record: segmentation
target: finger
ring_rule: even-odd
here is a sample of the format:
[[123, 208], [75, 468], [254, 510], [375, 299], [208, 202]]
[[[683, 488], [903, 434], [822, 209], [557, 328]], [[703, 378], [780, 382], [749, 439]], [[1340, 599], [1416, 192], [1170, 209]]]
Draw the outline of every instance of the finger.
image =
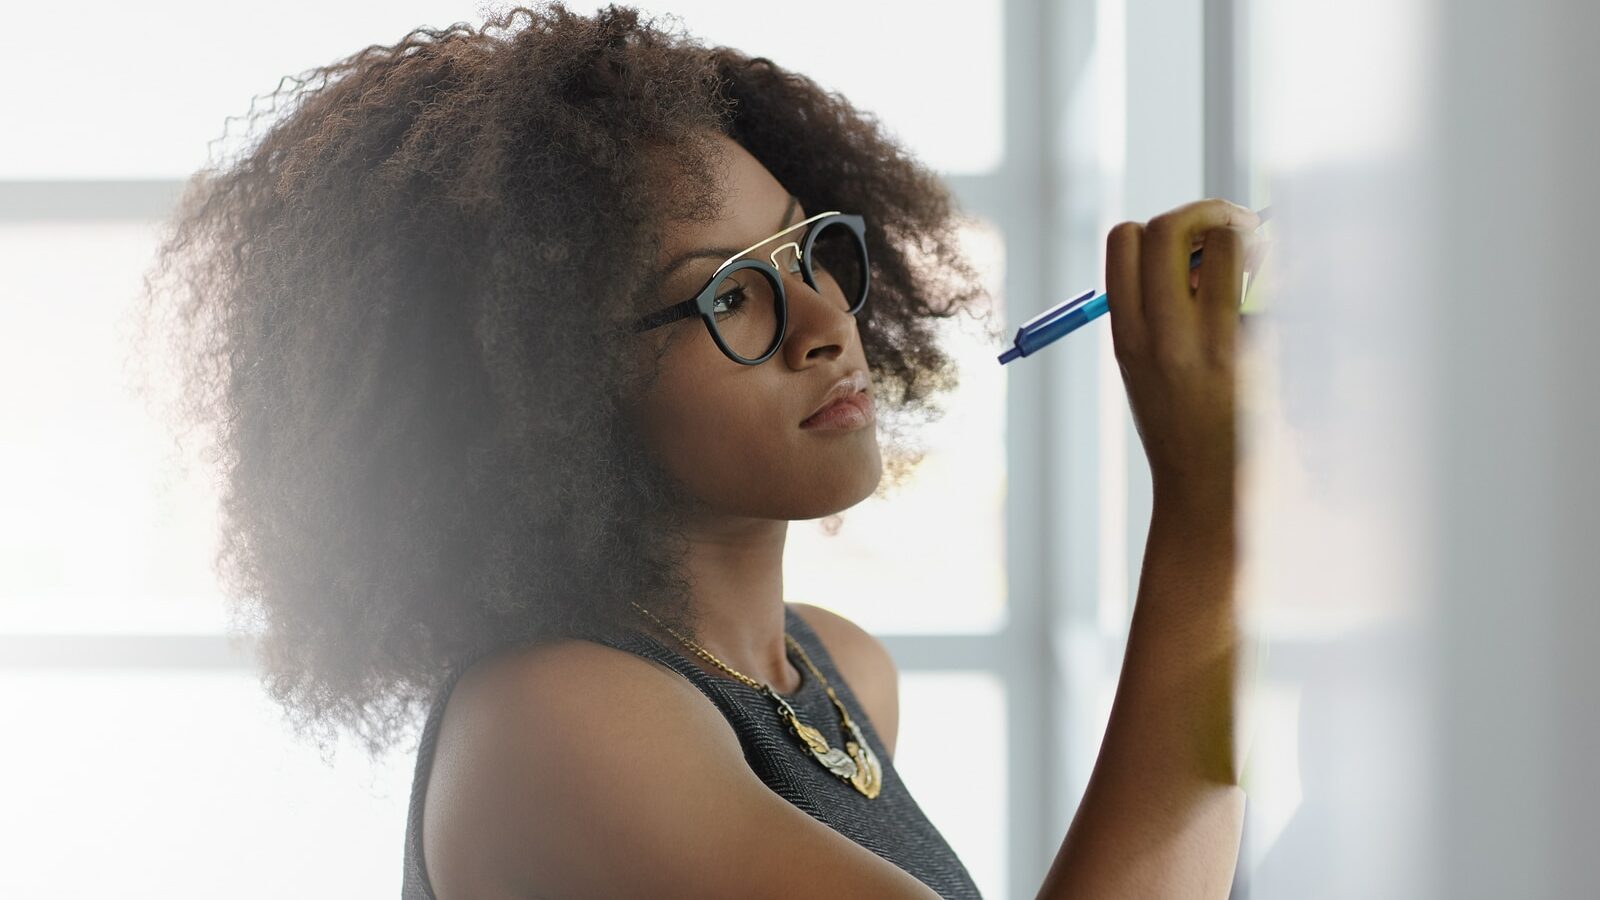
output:
[[1144, 228], [1139, 260], [1141, 306], [1147, 331], [1149, 350], [1154, 356], [1165, 359], [1183, 358], [1193, 350], [1196, 313], [1191, 295], [1187, 262], [1192, 249], [1189, 237], [1167, 213], [1152, 219]]
[[1231, 227], [1219, 227], [1207, 232], [1204, 256], [1199, 267], [1200, 283], [1195, 302], [1200, 322], [1200, 335], [1207, 357], [1213, 361], [1231, 359], [1236, 349], [1237, 331], [1247, 237]]
[[[1244, 270], [1253, 276], [1259, 269], [1270, 247], [1270, 241], [1260, 237], [1256, 234], [1247, 234], [1245, 238]], [[1189, 271], [1189, 284], [1191, 291], [1197, 291], [1200, 284], [1199, 267], [1197, 266]], [[1196, 242], [1195, 249], [1203, 249], [1204, 242], [1203, 238]]]
[[1253, 275], [1260, 271], [1261, 267], [1270, 251], [1272, 244], [1271, 239], [1259, 238], [1252, 242], [1246, 253], [1245, 270]]
[[[1245, 207], [1221, 199], [1207, 199], [1183, 205], [1150, 220], [1146, 230], [1149, 237], [1157, 241], [1169, 239], [1192, 250], [1203, 246], [1206, 232], [1219, 227], [1227, 227], [1246, 232], [1255, 231], [1262, 224], [1256, 213]], [[1182, 280], [1187, 282], [1188, 256], [1184, 255], [1181, 259], [1174, 257], [1168, 261], [1175, 276], [1181, 273], [1185, 276]], [[1145, 243], [1146, 256], [1154, 249], [1148, 239]]]
[[1107, 241], [1106, 268], [1107, 299], [1114, 344], [1119, 359], [1143, 353], [1147, 338], [1143, 318], [1139, 281], [1141, 247], [1143, 227], [1136, 222], [1122, 222], [1110, 231]]
[[1146, 325], [1152, 349], [1162, 356], [1181, 357], [1198, 353], [1199, 315], [1192, 292], [1199, 288], [1198, 276], [1192, 276], [1189, 267], [1190, 254], [1212, 228], [1229, 227], [1251, 230], [1259, 226], [1259, 217], [1249, 209], [1223, 200], [1209, 199], [1184, 205], [1149, 220], [1141, 248], [1141, 286]]

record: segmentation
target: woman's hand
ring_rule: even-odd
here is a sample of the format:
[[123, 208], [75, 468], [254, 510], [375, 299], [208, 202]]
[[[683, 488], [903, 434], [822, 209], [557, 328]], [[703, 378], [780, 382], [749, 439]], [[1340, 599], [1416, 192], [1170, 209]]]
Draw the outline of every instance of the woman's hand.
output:
[[[1236, 445], [1236, 350], [1243, 271], [1258, 242], [1252, 233], [1261, 224], [1253, 211], [1222, 200], [1205, 200], [1175, 208], [1144, 223], [1125, 222], [1110, 230], [1107, 243], [1106, 280], [1114, 346], [1134, 417], [1150, 465], [1156, 505], [1196, 513], [1231, 512], [1235, 503]], [[1206, 249], [1200, 267], [1192, 273], [1187, 265], [1191, 252], [1202, 245]]]

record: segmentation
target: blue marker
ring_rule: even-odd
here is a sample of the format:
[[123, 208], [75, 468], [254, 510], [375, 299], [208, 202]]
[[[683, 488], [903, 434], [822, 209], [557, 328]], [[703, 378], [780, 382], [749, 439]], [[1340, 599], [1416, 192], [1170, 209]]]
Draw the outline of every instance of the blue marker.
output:
[[[1043, 312], [1022, 324], [1014, 340], [1014, 347], [998, 356], [1000, 364], [1031, 354], [1106, 313], [1109, 309], [1107, 293], [1098, 294], [1092, 289]], [[1191, 254], [1189, 266], [1190, 271], [1199, 266], [1203, 253], [1202, 247]], [[1263, 225], [1271, 216], [1271, 207], [1264, 207], [1256, 214]]]

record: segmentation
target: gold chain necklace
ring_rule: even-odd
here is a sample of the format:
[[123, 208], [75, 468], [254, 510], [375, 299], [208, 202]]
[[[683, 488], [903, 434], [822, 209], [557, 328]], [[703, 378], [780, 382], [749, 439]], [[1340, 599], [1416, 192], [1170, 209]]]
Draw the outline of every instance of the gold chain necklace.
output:
[[703, 658], [755, 689], [764, 693], [774, 702], [778, 714], [819, 763], [870, 799], [878, 796], [881, 788], [881, 767], [878, 759], [827, 680], [811, 661], [805, 651], [793, 637], [785, 633], [786, 643], [798, 652], [807, 667], [824, 687], [830, 699], [838, 710], [843, 728], [855, 739], [846, 741], [844, 751], [830, 746], [820, 731], [802, 722], [791, 705], [768, 684], [756, 681], [725, 664], [696, 643], [667, 626], [641, 605], [630, 600], [631, 604]]

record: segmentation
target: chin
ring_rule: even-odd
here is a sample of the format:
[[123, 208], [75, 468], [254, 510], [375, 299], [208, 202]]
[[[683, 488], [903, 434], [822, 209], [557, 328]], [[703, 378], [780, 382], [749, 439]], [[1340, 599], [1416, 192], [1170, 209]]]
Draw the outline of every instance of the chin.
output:
[[874, 451], [870, 468], [843, 493], [828, 510], [811, 518], [817, 518], [842, 512], [858, 504], [872, 495], [882, 480], [883, 470], [880, 456]]
[[[882, 478], [882, 467], [875, 455], [870, 468], [852, 470], [847, 474], [838, 472], [827, 482], [825, 490], [813, 490], [802, 496], [792, 496], [783, 501], [783, 509], [775, 515], [764, 516], [795, 521], [819, 519], [839, 513], [855, 506], [873, 494]], [[801, 484], [809, 482], [820, 487], [813, 479], [797, 479], [794, 483]]]

